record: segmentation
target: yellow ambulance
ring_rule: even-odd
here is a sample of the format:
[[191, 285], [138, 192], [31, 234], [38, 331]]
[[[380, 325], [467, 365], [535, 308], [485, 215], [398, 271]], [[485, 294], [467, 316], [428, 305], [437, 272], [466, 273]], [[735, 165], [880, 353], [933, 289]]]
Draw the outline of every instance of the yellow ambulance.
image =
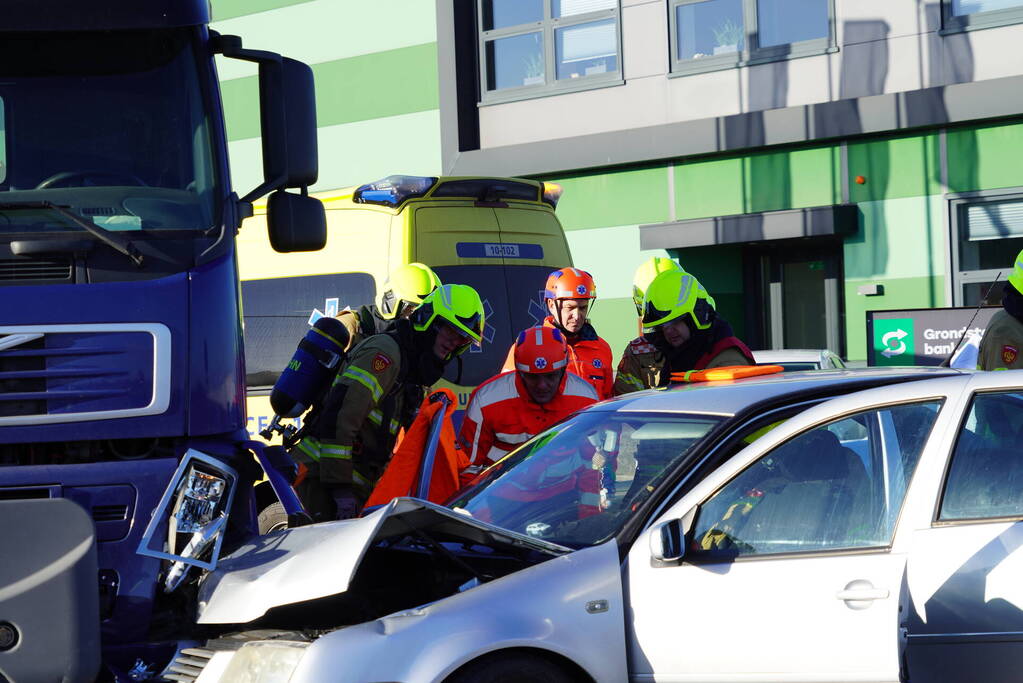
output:
[[472, 285], [481, 295], [487, 316], [483, 343], [462, 355], [462, 363], [452, 362], [440, 384], [454, 389], [463, 410], [473, 387], [498, 372], [518, 331], [540, 322], [546, 314], [541, 294], [549, 271], [572, 265], [567, 239], [554, 211], [562, 189], [554, 184], [514, 178], [390, 176], [376, 182], [319, 195], [326, 208], [328, 231], [327, 247], [317, 252], [283, 254], [274, 252], [268, 240], [261, 208], [245, 223], [238, 237], [248, 391], [248, 430], [255, 439], [274, 417], [269, 402], [270, 389], [308, 328], [320, 316], [376, 302], [378, 292], [392, 270], [406, 263], [421, 262], [431, 267], [444, 283]]

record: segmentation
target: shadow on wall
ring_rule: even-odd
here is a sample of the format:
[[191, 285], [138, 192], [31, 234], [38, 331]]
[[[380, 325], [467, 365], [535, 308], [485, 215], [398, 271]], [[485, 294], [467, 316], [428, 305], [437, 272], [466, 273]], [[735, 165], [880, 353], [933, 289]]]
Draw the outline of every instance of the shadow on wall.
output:
[[[888, 74], [890, 57], [887, 42], [890, 27], [886, 22], [878, 20], [845, 22], [843, 27], [844, 43], [857, 45], [857, 49], [847, 50], [843, 58], [840, 75], [838, 111], [832, 112], [845, 118], [841, 124], [844, 129], [859, 132], [863, 131], [857, 98], [882, 94]], [[863, 176], [869, 184], [863, 192], [850, 189], [850, 197], [866, 199], [860, 202], [860, 230], [857, 238], [849, 238], [849, 242], [864, 243], [869, 254], [869, 270], [871, 275], [886, 272], [889, 255], [885, 209], [881, 202], [887, 195], [891, 178], [891, 161], [890, 144], [884, 141], [852, 144], [847, 158], [849, 182], [856, 182], [856, 177]], [[861, 273], [849, 273], [854, 276]]]

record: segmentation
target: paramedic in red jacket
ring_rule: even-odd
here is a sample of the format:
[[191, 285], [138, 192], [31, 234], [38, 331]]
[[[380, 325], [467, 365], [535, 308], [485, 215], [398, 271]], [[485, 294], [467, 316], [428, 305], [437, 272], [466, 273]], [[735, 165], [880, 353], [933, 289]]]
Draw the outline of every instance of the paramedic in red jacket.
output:
[[469, 467], [462, 472], [463, 484], [469, 481], [481, 470], [500, 459], [533, 436], [572, 413], [597, 401], [597, 394], [592, 385], [567, 370], [568, 352], [565, 336], [556, 327], [536, 326], [521, 332], [513, 349], [515, 369], [495, 376], [478, 386], [470, 398], [461, 427], [460, 439], [469, 459]]
[[[570, 267], [554, 271], [549, 275], [545, 285], [544, 296], [548, 314], [542, 323], [544, 327], [557, 329], [564, 335], [568, 348], [568, 370], [593, 385], [600, 401], [614, 395], [614, 373], [611, 349], [607, 342], [598, 336], [594, 328], [588, 321], [588, 315], [596, 297], [595, 283], [591, 275], [585, 271]], [[507, 371], [513, 369], [513, 347], [510, 351], [503, 369]]]

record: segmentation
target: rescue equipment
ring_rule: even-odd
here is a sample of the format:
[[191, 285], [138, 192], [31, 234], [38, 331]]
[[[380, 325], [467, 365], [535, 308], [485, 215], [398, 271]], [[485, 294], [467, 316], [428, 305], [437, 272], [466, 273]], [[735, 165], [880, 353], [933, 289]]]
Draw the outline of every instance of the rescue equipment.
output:
[[270, 403], [275, 415], [266, 429], [260, 432], [261, 437], [269, 440], [278, 431], [286, 441], [292, 438], [298, 430], [295, 426], [281, 424], [280, 419], [298, 417], [311, 407], [320, 403], [345, 359], [345, 348], [349, 340], [349, 332], [337, 318], [327, 316], [317, 320], [299, 343], [295, 352], [273, 387], [270, 396]]
[[734, 366], [723, 366], [706, 369], [672, 373], [670, 381], [678, 383], [690, 383], [738, 379], [748, 377], [780, 373], [785, 369], [780, 365], [736, 365]]

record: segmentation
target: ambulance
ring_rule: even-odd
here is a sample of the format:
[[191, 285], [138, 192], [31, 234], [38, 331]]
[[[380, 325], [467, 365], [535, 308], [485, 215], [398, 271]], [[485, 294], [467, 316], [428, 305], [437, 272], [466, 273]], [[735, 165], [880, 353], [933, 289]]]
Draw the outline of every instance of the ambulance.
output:
[[238, 235], [239, 261], [242, 294], [249, 433], [256, 439], [274, 417], [269, 401], [270, 390], [308, 328], [318, 317], [336, 315], [339, 310], [374, 303], [390, 272], [405, 263], [420, 262], [432, 267], [444, 284], [469, 284], [478, 291], [486, 309], [484, 340], [449, 365], [440, 385], [454, 390], [462, 410], [474, 388], [499, 370], [518, 331], [541, 322], [545, 315], [543, 286], [550, 271], [572, 265], [568, 243], [555, 211], [562, 189], [556, 184], [516, 178], [391, 176], [375, 182], [318, 195], [326, 208], [328, 235], [327, 247], [316, 252], [282, 254], [275, 252], [266, 234], [264, 208], [259, 207]]

